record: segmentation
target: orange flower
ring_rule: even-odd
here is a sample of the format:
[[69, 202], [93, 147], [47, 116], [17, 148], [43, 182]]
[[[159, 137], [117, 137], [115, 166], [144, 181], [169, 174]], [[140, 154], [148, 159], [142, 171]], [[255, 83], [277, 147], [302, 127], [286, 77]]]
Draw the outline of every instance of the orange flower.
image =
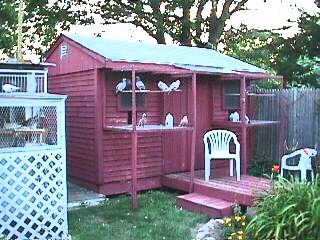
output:
[[273, 165], [272, 170], [273, 173], [279, 173], [280, 171], [280, 165]]

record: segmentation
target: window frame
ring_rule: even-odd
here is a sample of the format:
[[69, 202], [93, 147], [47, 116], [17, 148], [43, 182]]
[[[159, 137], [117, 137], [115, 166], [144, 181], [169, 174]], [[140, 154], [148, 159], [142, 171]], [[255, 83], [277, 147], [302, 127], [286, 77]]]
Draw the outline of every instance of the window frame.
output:
[[[222, 109], [227, 110], [240, 110], [240, 81], [236, 80], [229, 80], [231, 81], [227, 81], [223, 82], [222, 91]], [[238, 97], [238, 105], [237, 107], [229, 106], [228, 107], [227, 102], [226, 100], [227, 94], [237, 94], [232, 96], [234, 96]], [[228, 84], [238, 84], [239, 92], [230, 93], [226, 93], [228, 86]]]

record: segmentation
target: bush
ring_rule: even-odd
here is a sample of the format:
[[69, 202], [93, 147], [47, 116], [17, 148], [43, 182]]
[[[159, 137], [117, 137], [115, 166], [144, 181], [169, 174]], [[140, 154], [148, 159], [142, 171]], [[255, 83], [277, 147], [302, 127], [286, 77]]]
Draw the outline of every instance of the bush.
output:
[[287, 180], [279, 178], [279, 181], [275, 182], [271, 189], [263, 196], [258, 199], [256, 205], [256, 215], [249, 224], [246, 230], [246, 233], [250, 238], [259, 240], [272, 239], [278, 240], [289, 239], [313, 240], [320, 239], [320, 230], [319, 226], [320, 220], [320, 178], [318, 177], [315, 184], [308, 182], [300, 182], [296, 179]]
[[249, 166], [248, 172], [250, 173], [248, 174], [254, 176], [259, 177], [264, 177], [264, 178], [269, 175], [270, 177], [272, 167], [275, 163], [264, 154], [259, 154], [253, 160]]

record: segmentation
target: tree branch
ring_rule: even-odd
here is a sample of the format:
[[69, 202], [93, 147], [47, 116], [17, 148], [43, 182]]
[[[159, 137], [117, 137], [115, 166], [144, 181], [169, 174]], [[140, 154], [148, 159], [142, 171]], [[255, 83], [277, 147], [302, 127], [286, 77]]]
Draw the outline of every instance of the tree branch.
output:
[[200, 38], [202, 34], [202, 29], [201, 25], [203, 20], [202, 15], [202, 13], [204, 9], [205, 4], [209, 1], [207, 0], [199, 0], [197, 8], [195, 23], [195, 27], [196, 35], [195, 35], [197, 39], [201, 39]]
[[230, 15], [231, 15], [238, 11], [243, 10], [245, 9], [241, 8], [245, 5], [246, 2], [247, 4], [248, 0], [241, 0], [243, 1], [239, 1], [234, 9], [230, 11]]

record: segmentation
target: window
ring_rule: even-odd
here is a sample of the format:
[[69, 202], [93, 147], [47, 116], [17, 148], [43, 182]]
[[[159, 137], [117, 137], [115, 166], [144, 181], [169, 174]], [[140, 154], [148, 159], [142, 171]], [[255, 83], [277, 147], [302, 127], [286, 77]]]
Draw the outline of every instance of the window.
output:
[[[118, 98], [120, 110], [128, 110], [130, 111], [132, 107], [132, 93], [126, 92], [124, 93], [118, 94], [119, 98]], [[136, 95], [136, 104], [137, 110], [143, 110], [145, 106], [145, 93], [139, 93], [137, 94]]]
[[223, 92], [223, 107], [226, 109], [239, 109], [240, 107], [240, 81], [232, 81], [224, 83]]

